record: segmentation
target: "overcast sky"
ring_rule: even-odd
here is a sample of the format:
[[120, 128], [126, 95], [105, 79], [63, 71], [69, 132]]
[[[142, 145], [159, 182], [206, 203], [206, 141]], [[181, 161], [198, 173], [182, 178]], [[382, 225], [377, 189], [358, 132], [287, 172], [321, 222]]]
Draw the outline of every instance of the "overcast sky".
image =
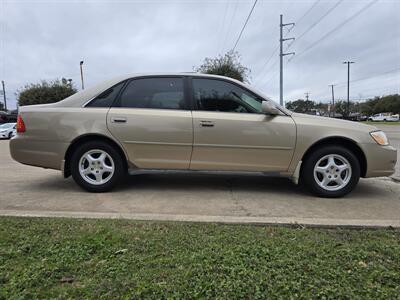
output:
[[[205, 57], [214, 57], [228, 51], [233, 47], [255, 0], [207, 1], [202, 0], [172, 1], [117, 1], [16, 1], [0, 0], [0, 79], [5, 81], [7, 95], [11, 107], [15, 107], [15, 92], [25, 84], [64, 77], [73, 79], [76, 86], [80, 89], [79, 61], [84, 59], [84, 73], [86, 86], [117, 75], [139, 72], [158, 72], [193, 71], [193, 66], [200, 65]], [[337, 0], [281, 1], [259, 0], [236, 48], [241, 55], [243, 64], [251, 69], [250, 83], [279, 102], [279, 69], [277, 48], [279, 36], [279, 14], [284, 14], [284, 22], [296, 22], [296, 26], [289, 32], [285, 31], [286, 37], [299, 37], [287, 51], [296, 51], [294, 58], [285, 57], [284, 70], [284, 100], [293, 100], [304, 97], [305, 92], [310, 92], [310, 99], [327, 102], [331, 96], [329, 84], [335, 84], [335, 96], [343, 100], [346, 96], [347, 67], [341, 61], [350, 60], [357, 62], [351, 66], [351, 79], [357, 80], [351, 84], [351, 99], [362, 99], [378, 95], [400, 93], [400, 0], [380, 0], [367, 7], [372, 0]]]

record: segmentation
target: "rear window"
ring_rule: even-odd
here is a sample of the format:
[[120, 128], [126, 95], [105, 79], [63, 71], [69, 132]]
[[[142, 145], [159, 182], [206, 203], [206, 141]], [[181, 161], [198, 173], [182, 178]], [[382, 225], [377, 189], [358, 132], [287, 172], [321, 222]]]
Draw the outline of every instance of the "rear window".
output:
[[113, 103], [119, 92], [124, 84], [124, 82], [122, 82], [105, 91], [99, 95], [94, 99], [85, 106], [87, 107], [111, 107]]

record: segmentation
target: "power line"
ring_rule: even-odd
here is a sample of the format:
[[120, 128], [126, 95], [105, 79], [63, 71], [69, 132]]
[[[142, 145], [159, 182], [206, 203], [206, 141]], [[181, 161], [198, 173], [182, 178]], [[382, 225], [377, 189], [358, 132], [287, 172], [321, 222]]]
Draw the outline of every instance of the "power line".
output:
[[298, 57], [307, 52], [313, 48], [321, 42], [327, 38], [336, 31], [338, 30], [353, 19], [360, 15], [363, 12], [369, 8], [375, 3], [380, 0], [373, 0], [370, 2], [351, 16], [342, 22], [340, 24], [324, 35], [323, 36], [308, 47], [296, 55], [296, 57]]
[[[260, 71], [260, 74], [263, 73], [263, 72], [265, 68], [269, 63], [278, 51], [279, 49], [279, 44], [273, 51], [269, 58], [266, 61], [263, 65]], [[260, 76], [259, 74], [258, 79]], [[256, 81], [258, 81], [257, 79]]]
[[236, 15], [237, 10], [238, 2], [235, 2], [234, 10], [232, 14], [228, 28], [228, 30], [224, 38], [224, 39], [221, 52], [223, 52], [224, 51], [227, 38], [229, 36], [231, 29], [233, 20]]
[[295, 22], [297, 24], [303, 20], [314, 8], [321, 0], [316, 0], [308, 10]]
[[223, 21], [222, 20], [222, 25], [220, 31], [223, 34], [225, 27], [225, 22], [229, 6], [229, 4], [231, 3], [227, 2], [225, 7]]
[[[368, 76], [359, 78], [354, 80], [349, 81], [351, 82], [356, 82], [365, 80], [370, 79], [372, 78], [381, 76], [387, 74], [395, 72], [400, 71], [400, 68], [396, 68], [391, 70], [381, 73], [377, 74], [376, 74], [372, 76]], [[345, 83], [347, 82], [341, 82], [337, 84], [338, 86], [347, 84]]]
[[[324, 14], [316, 21], [310, 26], [302, 33], [296, 38], [296, 43], [300, 39], [310, 31], [317, 25], [333, 11], [343, 2], [343, 0], [339, 0]], [[292, 42], [291, 46], [293, 44]]]
[[256, 4], [258, 1], [259, 0], [255, 0], [251, 9], [242, 28], [238, 37], [232, 50], [234, 51], [235, 50], [238, 43], [249, 20], [251, 16]]
[[[303, 19], [310, 13], [321, 0], [316, 0], [306, 12], [294, 23], [296, 23], [300, 22]], [[279, 44], [273, 51], [270, 57], [265, 62], [260, 70], [260, 74], [263, 73], [263, 72], [265, 68], [272, 59], [279, 49]], [[287, 45], [286, 50], [290, 48], [290, 46], [294, 43], [294, 39], [292, 42]], [[293, 27], [292, 26], [289, 30], [290, 33], [290, 31]], [[259, 74], [258, 79], [260, 76]], [[257, 79], [256, 81], [258, 81]]]

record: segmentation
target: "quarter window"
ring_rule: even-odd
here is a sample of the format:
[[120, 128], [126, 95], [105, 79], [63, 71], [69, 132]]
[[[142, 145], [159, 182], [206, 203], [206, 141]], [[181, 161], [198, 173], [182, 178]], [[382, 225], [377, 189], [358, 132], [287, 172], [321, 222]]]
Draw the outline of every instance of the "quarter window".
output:
[[199, 110], [211, 111], [228, 112], [247, 113], [262, 112], [261, 105], [263, 100], [258, 97], [243, 89], [238, 86], [222, 80], [206, 79], [193, 79], [194, 98], [197, 104]]
[[93, 100], [86, 105], [86, 107], [111, 107], [113, 103], [119, 92], [124, 84], [124, 82], [122, 82], [105, 91], [98, 96]]
[[120, 102], [120, 107], [139, 108], [170, 109], [185, 109], [185, 104], [183, 88], [183, 78], [173, 78], [169, 77], [167, 78], [145, 78], [132, 80], [127, 86], [121, 95]]

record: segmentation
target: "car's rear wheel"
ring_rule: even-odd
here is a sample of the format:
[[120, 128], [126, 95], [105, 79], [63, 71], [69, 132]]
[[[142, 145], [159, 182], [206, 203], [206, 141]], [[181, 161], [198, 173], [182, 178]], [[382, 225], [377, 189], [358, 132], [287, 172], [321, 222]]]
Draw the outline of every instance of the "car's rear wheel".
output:
[[360, 165], [358, 160], [354, 154], [349, 150], [343, 147], [337, 146], [325, 146], [314, 151], [309, 155], [305, 159], [301, 173], [301, 181], [312, 194], [322, 197], [340, 197], [345, 195], [352, 191], [358, 182], [360, 177]]
[[92, 192], [105, 192], [114, 188], [124, 174], [125, 170], [123, 159], [119, 153], [115, 148], [104, 142], [100, 141], [91, 141], [79, 146], [72, 155], [70, 164], [71, 168], [71, 174], [77, 184], [86, 190]]

